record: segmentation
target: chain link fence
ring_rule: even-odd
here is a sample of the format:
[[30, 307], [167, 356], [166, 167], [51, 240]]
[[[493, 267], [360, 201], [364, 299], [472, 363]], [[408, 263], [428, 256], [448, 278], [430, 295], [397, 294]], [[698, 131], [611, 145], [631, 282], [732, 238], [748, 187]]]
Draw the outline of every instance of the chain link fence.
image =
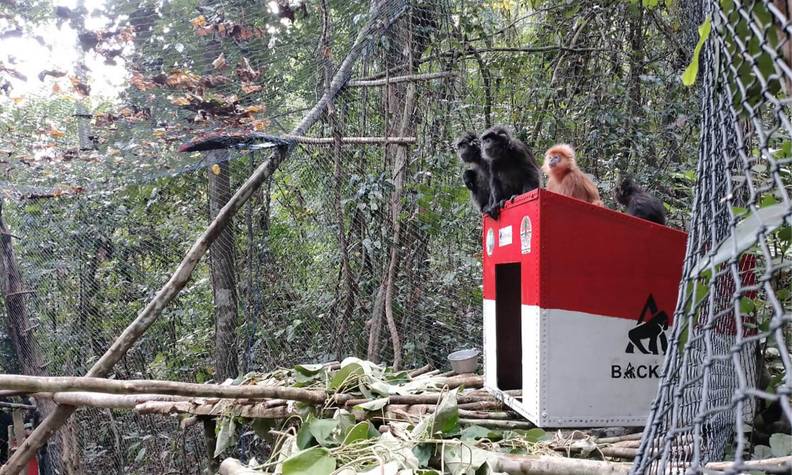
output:
[[[790, 310], [792, 306], [792, 200], [792, 138], [787, 106], [792, 82], [789, 13], [785, 2], [703, 1], [706, 18], [699, 31], [706, 40], [700, 62], [702, 130], [696, 188], [683, 281], [662, 382], [637, 459], [634, 473], [704, 473], [705, 469], [731, 474], [754, 470], [770, 473], [790, 473], [792, 448], [790, 398]], [[761, 461], [773, 457], [786, 457], [773, 463]]]

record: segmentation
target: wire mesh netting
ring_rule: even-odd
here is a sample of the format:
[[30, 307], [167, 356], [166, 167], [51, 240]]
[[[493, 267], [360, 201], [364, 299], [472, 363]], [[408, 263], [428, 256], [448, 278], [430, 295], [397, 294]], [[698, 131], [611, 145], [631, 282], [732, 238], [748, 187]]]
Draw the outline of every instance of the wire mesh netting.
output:
[[[684, 226], [691, 179], [688, 168], [698, 124], [695, 100], [677, 81], [690, 52], [675, 39], [672, 13], [695, 27], [700, 21], [680, 6], [665, 13], [637, 10], [627, 2], [604, 9], [600, 2], [547, 3], [532, 9], [486, 1], [262, 2], [237, 1], [145, 2], [112, 0], [52, 4], [35, 1], [0, 2], [4, 45], [0, 149], [2, 216], [4, 326], [0, 333], [0, 370], [35, 375], [84, 375], [165, 282], [198, 236], [231, 195], [272, 152], [254, 133], [285, 137], [319, 99], [363, 27], [375, 15], [382, 27], [368, 39], [349, 83], [274, 175], [268, 178], [213, 245], [178, 298], [115, 368], [112, 377], [208, 382], [305, 362], [325, 362], [353, 355], [411, 366], [429, 363], [445, 368], [448, 352], [481, 344], [480, 220], [460, 179], [462, 169], [449, 144], [465, 129], [480, 131], [495, 123], [510, 124], [538, 155], [556, 140], [575, 143], [581, 166], [595, 176], [608, 203], [618, 172], [634, 172], [667, 203], [671, 224]], [[195, 425], [181, 432], [175, 419], [123, 411], [84, 409], [50, 442], [50, 462], [62, 472], [195, 473], [206, 467], [201, 430]], [[234, 147], [208, 152], [179, 153], [178, 146], [210, 132]], [[246, 431], [234, 449], [243, 460], [265, 449]], [[17, 52], [42, 43], [42, 60], [28, 67]]]
[[706, 17], [700, 32], [706, 39], [701, 59], [702, 130], [697, 181], [683, 281], [675, 317], [676, 321], [659, 394], [653, 408], [636, 463], [635, 473], [701, 473], [706, 469], [729, 473], [753, 470], [788, 474], [792, 466], [788, 458], [765, 464], [760, 459], [789, 456], [792, 451], [790, 439], [790, 323], [792, 304], [792, 239], [791, 231], [792, 147], [788, 105], [792, 75], [789, 13], [786, 2], [704, 1]]

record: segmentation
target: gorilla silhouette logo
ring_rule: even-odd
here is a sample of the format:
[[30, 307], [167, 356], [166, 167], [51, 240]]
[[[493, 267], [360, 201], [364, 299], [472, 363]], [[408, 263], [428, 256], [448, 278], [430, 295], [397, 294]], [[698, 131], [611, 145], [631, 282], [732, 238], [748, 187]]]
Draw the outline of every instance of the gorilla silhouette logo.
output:
[[[662, 353], [665, 354], [668, 346], [668, 341], [664, 331], [668, 329], [669, 323], [668, 315], [663, 311], [658, 311], [656, 303], [652, 295], [650, 294], [641, 312], [637, 326], [628, 332], [628, 337], [630, 341], [626, 348], [626, 353], [635, 353], [636, 346], [641, 353], [658, 355], [658, 340], [662, 349]], [[648, 340], [648, 350], [643, 344], [644, 340]], [[647, 320], [647, 311], [650, 317]]]

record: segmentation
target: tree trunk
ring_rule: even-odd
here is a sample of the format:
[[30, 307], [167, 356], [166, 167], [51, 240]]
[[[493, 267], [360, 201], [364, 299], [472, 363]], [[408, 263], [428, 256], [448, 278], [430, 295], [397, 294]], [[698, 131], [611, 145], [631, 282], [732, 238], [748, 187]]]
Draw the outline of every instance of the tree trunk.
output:
[[[393, 310], [395, 282], [399, 272], [399, 251], [401, 244], [401, 215], [403, 194], [408, 165], [408, 150], [406, 144], [386, 146], [386, 157], [394, 156], [392, 172], [393, 187], [389, 204], [389, 217], [391, 240], [389, 248], [389, 258], [378, 294], [383, 300], [385, 317], [389, 331], [393, 352], [393, 367], [398, 368], [401, 363], [401, 341]], [[412, 75], [429, 41], [430, 36], [428, 31], [435, 27], [434, 11], [430, 9], [411, 10], [409, 16], [401, 20], [388, 31], [392, 41], [386, 55], [385, 68], [386, 72], [391, 64], [408, 64], [407, 75]], [[386, 136], [412, 136], [416, 128], [415, 105], [416, 88], [415, 83], [390, 83], [386, 74], [386, 123], [391, 125], [385, 127]], [[376, 309], [371, 321], [370, 332], [378, 331], [380, 316]], [[376, 335], [370, 333], [368, 354], [376, 353], [377, 340]], [[413, 35], [414, 27], [422, 32], [416, 39]]]
[[203, 424], [205, 445], [206, 452], [209, 463], [209, 467], [210, 473], [216, 473], [219, 468], [219, 465], [214, 455], [217, 441], [216, 436], [216, 423], [214, 419], [210, 417], [202, 417], [201, 419]]
[[[336, 336], [334, 350], [336, 358], [341, 359], [349, 349], [351, 345], [346, 344], [349, 325], [353, 317], [355, 297], [357, 290], [351, 275], [349, 253], [342, 200], [344, 175], [341, 151], [341, 138], [344, 134], [341, 121], [334, 100], [328, 104], [327, 113], [327, 120], [330, 126], [333, 139], [334, 185], [333, 205], [335, 213], [341, 269], [335, 308], [335, 319], [334, 332]], [[334, 65], [332, 55], [332, 27], [327, 0], [322, 0], [321, 4], [322, 14], [322, 34], [319, 51], [319, 60], [324, 66], [324, 89], [329, 88], [333, 73]]]
[[[634, 149], [634, 143], [639, 126], [642, 121], [642, 98], [641, 77], [644, 71], [643, 47], [644, 41], [644, 9], [639, 7], [635, 13], [628, 9], [630, 17], [630, 44], [631, 48], [628, 93], [628, 106], [627, 123], [625, 128], [628, 132], [625, 138], [622, 157], [616, 169], [626, 171], [630, 163], [630, 158]], [[656, 159], [650, 152], [646, 157], [647, 162], [651, 164]]]
[[[30, 318], [27, 305], [27, 298], [29, 294], [25, 287], [13, 247], [12, 237], [4, 219], [2, 211], [3, 202], [0, 200], [0, 284], [4, 300], [6, 313], [6, 326], [15, 354], [18, 359], [17, 366], [24, 375], [39, 376], [43, 375], [44, 361], [37, 343], [33, 337], [33, 330], [34, 326]], [[47, 417], [53, 410], [55, 406], [52, 401], [37, 398], [37, 406], [42, 417]], [[79, 466], [79, 457], [75, 456], [68, 459], [71, 463], [64, 463], [64, 469], [66, 473], [76, 473]], [[61, 436], [61, 446], [65, 447], [75, 440], [65, 431]], [[49, 457], [46, 459], [52, 462], [58, 461], [58, 457]], [[52, 447], [44, 447], [44, 451], [49, 451]]]
[[[219, 384], [228, 378], [235, 378], [239, 375], [237, 339], [236, 335], [238, 323], [237, 294], [235, 277], [234, 234], [233, 222], [229, 221], [228, 225], [222, 230], [217, 239], [210, 247], [210, 269], [214, 302], [215, 324], [215, 379]], [[209, 163], [213, 163], [209, 171], [209, 218], [212, 222], [231, 197], [231, 188], [228, 151], [211, 151], [207, 155]]]
[[5, 223], [2, 212], [2, 201], [0, 201], [0, 282], [2, 289], [6, 312], [6, 326], [14, 349], [18, 359], [18, 366], [24, 374], [37, 376], [43, 373], [43, 359], [33, 336], [33, 324], [28, 314], [27, 299], [29, 292], [25, 289], [14, 251], [10, 232]]
[[[78, 299], [78, 318], [80, 335], [81, 339], [90, 341], [90, 346], [85, 349], [85, 361], [89, 361], [94, 357], [100, 356], [103, 352], [105, 347], [101, 333], [99, 311], [97, 300], [97, 295], [99, 291], [99, 285], [96, 274], [102, 256], [106, 249], [99, 238], [92, 232], [82, 235], [82, 242], [78, 243], [78, 248], [81, 252], [77, 259], [80, 263]], [[84, 372], [84, 367], [80, 366], [79, 371]]]

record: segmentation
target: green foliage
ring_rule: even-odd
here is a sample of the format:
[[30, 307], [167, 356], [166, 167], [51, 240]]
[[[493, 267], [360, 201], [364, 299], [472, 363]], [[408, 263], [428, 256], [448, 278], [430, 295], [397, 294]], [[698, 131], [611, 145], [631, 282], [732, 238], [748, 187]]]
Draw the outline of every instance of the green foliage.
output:
[[331, 456], [329, 451], [321, 447], [314, 447], [300, 452], [291, 457], [283, 462], [282, 469], [283, 475], [330, 475], [336, 468], [336, 460]]
[[685, 86], [692, 86], [694, 83], [698, 73], [700, 53], [704, 44], [707, 40], [711, 31], [711, 18], [708, 16], [704, 23], [698, 28], [699, 39], [697, 44], [695, 47], [691, 62], [682, 75], [682, 81]]

